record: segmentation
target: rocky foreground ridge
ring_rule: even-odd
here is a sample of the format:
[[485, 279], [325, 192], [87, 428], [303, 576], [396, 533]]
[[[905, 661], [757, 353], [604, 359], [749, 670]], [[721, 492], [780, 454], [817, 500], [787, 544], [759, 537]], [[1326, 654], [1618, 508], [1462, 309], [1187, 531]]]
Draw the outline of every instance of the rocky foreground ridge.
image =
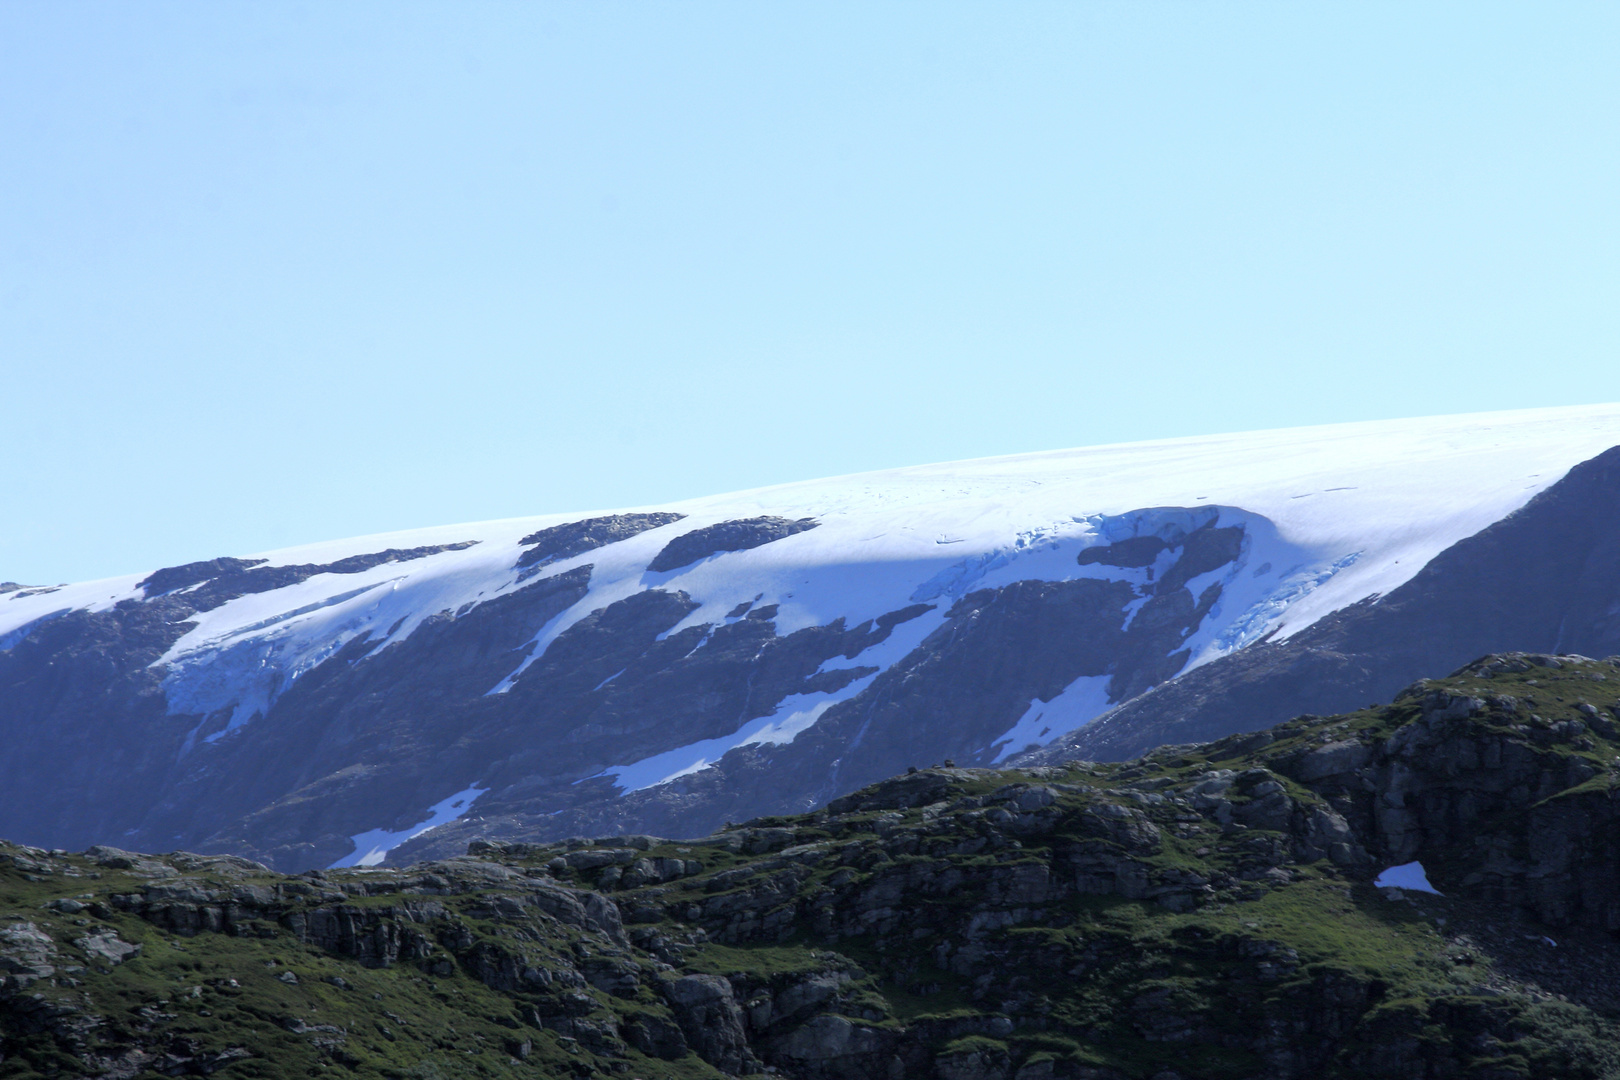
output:
[[[1620, 1075], [1620, 829], [1620, 662], [1511, 653], [1409, 688], [1392, 703], [1196, 746], [1164, 747], [1138, 760], [1001, 770], [933, 767], [884, 781], [802, 816], [757, 820], [693, 842], [629, 836], [538, 845], [478, 843], [468, 856], [405, 867], [279, 875], [239, 857], [0, 847], [0, 1077], [561, 1077], [692, 1078], [771, 1073], [808, 1080], [1284, 1080], [1307, 1077], [1607, 1077]], [[1382, 869], [1417, 859], [1444, 897], [1374, 886]]]

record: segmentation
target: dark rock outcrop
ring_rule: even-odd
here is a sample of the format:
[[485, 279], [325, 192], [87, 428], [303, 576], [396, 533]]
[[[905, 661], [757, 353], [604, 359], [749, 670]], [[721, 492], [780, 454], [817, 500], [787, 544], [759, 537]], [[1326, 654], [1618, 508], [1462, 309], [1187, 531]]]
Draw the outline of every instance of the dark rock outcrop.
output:
[[553, 562], [577, 556], [640, 534], [645, 531], [681, 520], [687, 515], [673, 512], [654, 512], [650, 513], [613, 515], [586, 519], [543, 529], [522, 538], [520, 544], [526, 548], [515, 564], [516, 568], [536, 570]]
[[723, 1072], [736, 1075], [761, 1071], [751, 1052], [743, 1023], [743, 1017], [728, 980], [714, 975], [688, 975], [663, 983], [662, 992], [678, 1020], [686, 1041], [703, 1059]]
[[247, 560], [225, 557], [157, 570], [139, 584], [147, 598], [165, 596], [186, 588], [185, 602], [196, 612], [207, 611], [240, 596], [271, 591], [293, 585], [321, 573], [356, 574], [387, 563], [411, 561], [446, 551], [461, 550], [474, 545], [479, 541], [464, 541], [456, 543], [360, 554], [325, 564], [291, 564], [266, 567], [264, 559]]
[[673, 538], [649, 564], [648, 570], [657, 573], [675, 570], [716, 554], [753, 549], [816, 527], [819, 523], [812, 518], [793, 520], [777, 517], [764, 516], [723, 522], [691, 531]]
[[160, 596], [213, 579], [238, 575], [269, 561], [261, 558], [248, 560], [229, 557], [222, 557], [156, 570], [140, 582], [140, 586], [148, 599]]

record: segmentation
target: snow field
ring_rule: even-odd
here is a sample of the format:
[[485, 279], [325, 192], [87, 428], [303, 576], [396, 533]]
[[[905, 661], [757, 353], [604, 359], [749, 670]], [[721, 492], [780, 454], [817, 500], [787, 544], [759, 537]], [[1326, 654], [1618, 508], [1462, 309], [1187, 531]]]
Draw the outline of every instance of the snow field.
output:
[[[1221, 525], [1244, 524], [1248, 541], [1240, 563], [1191, 583], [1195, 594], [1219, 580], [1220, 602], [1190, 643], [1196, 665], [1276, 631], [1286, 637], [1336, 609], [1401, 585], [1439, 551], [1511, 513], [1577, 463], [1620, 443], [1620, 404], [1335, 425], [1122, 444], [916, 467], [796, 483], [645, 508], [684, 512], [686, 519], [559, 563], [520, 585], [513, 570], [524, 534], [605, 511], [432, 528], [309, 545], [265, 554], [272, 564], [323, 563], [366, 552], [477, 540], [476, 546], [350, 574], [321, 574], [284, 589], [241, 597], [203, 614], [161, 660], [171, 712], [229, 718], [216, 740], [263, 715], [292, 682], [360, 634], [382, 647], [408, 637], [425, 618], [477, 604], [584, 563], [594, 565], [589, 594], [539, 632], [524, 666], [588, 613], [649, 587], [685, 591], [700, 605], [681, 625], [718, 622], [738, 603], [776, 604], [779, 634], [843, 617], [850, 626], [919, 601], [938, 605], [928, 616], [897, 627], [891, 639], [850, 663], [889, 666], [922, 638], [964, 593], [1025, 578], [1065, 580], [1088, 575], [1145, 581], [1145, 572], [1075, 564], [1076, 552], [1130, 526], [1130, 512], [1152, 507], [1219, 507]], [[700, 768], [737, 744], [789, 741], [836, 701], [860, 692], [865, 679], [833, 695], [804, 695], [727, 736], [607, 770], [627, 792]], [[645, 567], [670, 538], [707, 524], [762, 515], [817, 518], [820, 527], [747, 551], [724, 554], [660, 575]], [[67, 610], [100, 610], [140, 595], [141, 573], [30, 595], [0, 594], [0, 649], [12, 647], [31, 624]], [[1082, 680], [1048, 702], [1038, 702], [994, 745], [1001, 758], [1084, 724], [1108, 704], [1094, 681]], [[489, 692], [505, 692], [522, 668]]]

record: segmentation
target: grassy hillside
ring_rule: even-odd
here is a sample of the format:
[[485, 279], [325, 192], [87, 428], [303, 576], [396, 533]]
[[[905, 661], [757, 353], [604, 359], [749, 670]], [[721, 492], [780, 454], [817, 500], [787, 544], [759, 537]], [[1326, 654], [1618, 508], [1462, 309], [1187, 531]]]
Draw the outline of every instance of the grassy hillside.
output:
[[[689, 1078], [774, 1072], [795, 1077], [970, 1080], [1234, 1080], [1300, 1077], [1620, 1077], [1620, 958], [1615, 815], [1620, 665], [1570, 658], [1507, 656], [1413, 688], [1393, 703], [1197, 747], [1166, 747], [1134, 762], [1002, 771], [938, 767], [895, 778], [800, 817], [760, 820], [693, 842], [626, 836], [543, 846], [485, 844], [468, 857], [412, 867], [281, 876], [233, 857], [0, 849], [0, 1078], [105, 1076]], [[1379, 870], [1419, 857], [1444, 897], [1375, 887]]]

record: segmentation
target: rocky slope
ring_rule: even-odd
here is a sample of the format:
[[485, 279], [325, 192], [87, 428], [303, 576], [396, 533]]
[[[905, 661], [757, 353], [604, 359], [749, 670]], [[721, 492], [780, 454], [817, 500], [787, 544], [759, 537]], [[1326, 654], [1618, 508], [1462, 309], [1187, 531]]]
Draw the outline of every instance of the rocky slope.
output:
[[[1603, 573], [1616, 488], [1609, 473], [1560, 476], [1620, 440], [1620, 407], [1608, 406], [1255, 433], [1040, 454], [819, 481], [641, 510], [462, 526], [180, 565], [123, 579], [44, 589], [0, 588], [0, 834], [46, 847], [175, 848], [250, 856], [283, 871], [446, 856], [478, 838], [542, 840], [615, 831], [700, 836], [732, 819], [804, 811], [898, 771], [947, 759], [982, 767], [1054, 741], [1128, 699], [1082, 756], [1110, 758], [1388, 697], [1401, 682], [1498, 648], [1597, 649], [1620, 593]], [[1436, 555], [1502, 519], [1519, 523], [1512, 543], [1414, 575]], [[1575, 482], [1582, 498], [1531, 500]], [[1474, 617], [1475, 594], [1496, 606]]]
[[[1109, 764], [1082, 762], [1026, 769], [926, 768], [865, 788], [809, 815], [759, 820], [686, 843], [634, 835], [542, 845], [479, 843], [471, 855], [413, 866], [279, 875], [239, 858], [92, 849], [79, 855], [9, 845], [0, 850], [0, 1077], [309, 1076], [327, 1071], [374, 1077], [553, 1076], [700, 1077], [768, 1072], [818, 1080], [1170, 1080], [1619, 1076], [1620, 904], [1620, 662], [1507, 654], [1410, 688], [1391, 704]], [[1380, 870], [1418, 859], [1443, 896], [1376, 886]]]
[[1385, 699], [1426, 672], [1449, 669], [1485, 653], [1515, 648], [1605, 656], [1620, 653], [1620, 447], [1580, 464], [1520, 510], [1440, 553], [1407, 583], [1378, 599], [1350, 606], [1283, 640], [1259, 643], [1215, 661], [1140, 696], [1047, 747], [1018, 759], [1031, 764], [1077, 757], [1119, 760], [1164, 743], [1193, 741], [1263, 727], [1302, 712], [1330, 713]]

